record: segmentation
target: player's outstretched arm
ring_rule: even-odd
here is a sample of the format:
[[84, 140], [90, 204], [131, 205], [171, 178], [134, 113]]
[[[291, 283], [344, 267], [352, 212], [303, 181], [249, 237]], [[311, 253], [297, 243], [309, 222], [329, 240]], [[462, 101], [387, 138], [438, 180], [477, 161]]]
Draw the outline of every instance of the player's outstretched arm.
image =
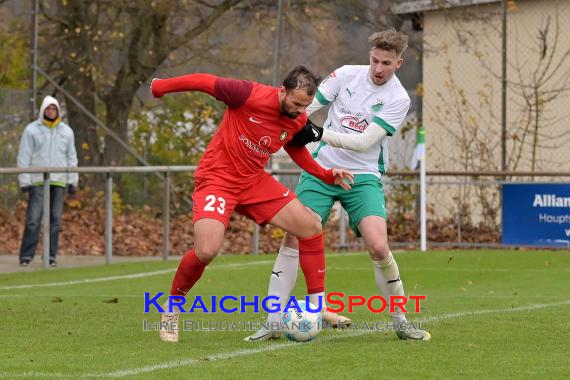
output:
[[303, 146], [312, 142], [317, 142], [321, 140], [334, 147], [342, 148], [352, 150], [358, 152], [363, 152], [369, 149], [376, 144], [387, 135], [386, 129], [373, 122], [362, 134], [353, 134], [334, 132], [328, 129], [324, 129], [308, 119], [306, 125], [298, 132], [294, 136], [290, 144], [298, 146]]
[[189, 74], [177, 77], [162, 79], [154, 78], [151, 82], [151, 92], [154, 97], [159, 98], [168, 93], [190, 91], [199, 91], [207, 93], [210, 95], [215, 96], [215, 84], [217, 77], [210, 74], [205, 74], [197, 73], [195, 74]]
[[354, 177], [352, 173], [346, 170], [334, 168], [335, 169], [325, 169], [318, 164], [312, 157], [308, 151], [304, 146], [299, 146], [292, 144], [290, 142], [284, 145], [285, 150], [299, 167], [328, 184], [336, 184], [347, 190], [351, 188], [351, 185], [354, 181]]
[[380, 142], [381, 139], [387, 135], [386, 129], [373, 122], [367, 127], [363, 133], [359, 134], [353, 134], [334, 132], [327, 129], [323, 131], [322, 140], [331, 146], [341, 148], [352, 150], [358, 152], [364, 152]]
[[165, 94], [173, 92], [190, 91], [201, 91], [213, 96], [218, 100], [223, 102], [230, 108], [238, 108], [245, 104], [251, 93], [253, 88], [253, 83], [249, 81], [219, 77], [208, 74], [189, 74], [183, 76], [166, 79], [153, 79], [151, 83], [151, 89], [153, 96], [159, 98]]

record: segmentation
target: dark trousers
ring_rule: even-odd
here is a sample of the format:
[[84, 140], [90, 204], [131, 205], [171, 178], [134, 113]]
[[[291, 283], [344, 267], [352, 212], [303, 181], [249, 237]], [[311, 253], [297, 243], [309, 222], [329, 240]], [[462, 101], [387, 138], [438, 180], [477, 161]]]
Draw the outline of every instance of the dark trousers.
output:
[[[32, 186], [29, 195], [29, 199], [26, 214], [26, 222], [25, 229], [20, 250], [20, 261], [31, 261], [34, 257], [40, 234], [42, 223], [44, 191], [42, 186]], [[60, 224], [63, 211], [65, 188], [58, 186], [50, 186], [50, 245], [49, 250], [50, 260], [55, 260], [57, 252]]]

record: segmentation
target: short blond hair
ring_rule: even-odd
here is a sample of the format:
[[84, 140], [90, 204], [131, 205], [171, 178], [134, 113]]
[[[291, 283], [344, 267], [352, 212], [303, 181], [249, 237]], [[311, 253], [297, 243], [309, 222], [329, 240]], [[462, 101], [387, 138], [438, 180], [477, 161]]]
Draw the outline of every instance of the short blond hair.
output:
[[407, 35], [392, 29], [384, 31], [378, 32], [371, 35], [368, 40], [370, 46], [370, 50], [377, 49], [388, 51], [392, 51], [401, 56], [408, 47], [408, 37]]

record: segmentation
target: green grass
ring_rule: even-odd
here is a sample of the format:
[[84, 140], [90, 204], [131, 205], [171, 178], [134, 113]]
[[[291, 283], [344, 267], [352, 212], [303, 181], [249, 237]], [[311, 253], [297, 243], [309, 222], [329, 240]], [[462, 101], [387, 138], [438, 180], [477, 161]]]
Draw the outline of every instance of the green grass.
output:
[[[471, 251], [405, 252], [396, 255], [407, 294], [427, 294], [427, 300], [422, 302], [422, 314], [410, 314], [409, 320], [426, 322], [433, 335], [430, 342], [399, 341], [393, 332], [324, 331], [312, 343], [290, 343], [285, 340], [253, 344], [241, 341], [249, 332], [237, 331], [198, 332], [182, 331], [180, 344], [167, 344], [159, 341], [157, 332], [143, 331], [143, 320], [158, 321], [158, 313], [143, 314], [143, 293], [167, 291], [177, 262], [150, 262], [70, 269], [60, 269], [0, 275], [0, 377], [13, 378], [53, 377], [57, 378], [110, 377], [166, 379], [179, 378], [222, 378], [227, 379], [274, 378], [400, 378], [415, 379], [502, 378], [563, 378], [567, 376], [570, 334], [568, 315], [570, 311], [570, 255], [566, 252]], [[274, 256], [228, 256], [217, 258], [193, 290], [193, 295], [265, 295]], [[328, 255], [327, 290], [369, 296], [377, 293], [370, 261], [365, 254]], [[186, 315], [182, 318], [206, 322], [263, 321], [264, 314], [207, 314]], [[166, 270], [171, 272], [144, 277], [48, 286], [52, 282], [81, 281], [107, 277]], [[388, 314], [375, 315], [359, 307], [350, 318], [359, 322], [389, 321]], [[295, 293], [302, 296], [304, 285], [301, 275]], [[29, 284], [39, 286], [17, 288], [13, 286]]]

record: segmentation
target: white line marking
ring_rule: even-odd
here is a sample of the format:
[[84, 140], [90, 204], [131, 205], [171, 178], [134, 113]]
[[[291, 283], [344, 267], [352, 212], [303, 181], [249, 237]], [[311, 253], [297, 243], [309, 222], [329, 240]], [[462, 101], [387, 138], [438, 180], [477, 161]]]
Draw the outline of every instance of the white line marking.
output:
[[[405, 272], [414, 271], [418, 271], [423, 272], [427, 271], [442, 272], [469, 272], [473, 273], [486, 272], [498, 272], [513, 273], [536, 272], [553, 271], [557, 272], [561, 271], [565, 272], [570, 270], [570, 268], [549, 267], [539, 268], [524, 268], [518, 269], [496, 268], [441, 268], [419, 267], [413, 268], [405, 268]], [[331, 265], [327, 267], [332, 271], [369, 271], [369, 268], [355, 267], [349, 267], [343, 266], [343, 267]]]
[[[300, 347], [304, 345], [287, 342], [264, 347], [240, 350], [207, 356], [202, 358], [191, 358], [168, 362], [139, 368], [115, 371], [107, 373], [96, 374], [96, 376], [88, 375], [88, 377], [121, 377], [151, 372], [160, 369], [170, 369], [178, 367], [183, 367], [200, 362], [209, 361], [216, 361], [235, 358], [260, 353], [270, 352], [287, 348]], [[570, 305], [570, 300], [549, 304], [537, 304], [513, 308], [475, 310], [475, 311], [460, 312], [425, 318], [422, 322], [433, 322], [460, 317], [494, 313], [506, 313], [533, 310], [542, 308], [553, 307], [564, 305]], [[353, 332], [342, 332], [342, 335], [329, 336], [319, 340], [320, 342], [348, 338], [371, 333], [374, 331], [355, 331]]]
[[175, 269], [167, 269], [165, 270], [139, 273], [127, 275], [123, 275], [104, 277], [70, 281], [58, 282], [47, 283], [29, 284], [6, 286], [0, 287], [0, 290], [23, 289], [29, 288], [44, 287], [52, 287], [73, 285], [91, 283], [119, 280], [137, 278], [141, 278], [173, 272]]
[[[136, 368], [126, 369], [109, 372], [88, 373], [83, 375], [45, 372], [26, 372], [20, 373], [0, 372], [0, 377], [53, 377], [62, 378], [66, 377], [77, 378], [121, 377], [144, 374], [163, 369], [167, 370], [181, 367], [185, 367], [195, 364], [204, 364], [208, 362], [232, 359], [256, 354], [269, 352], [289, 348], [302, 347], [307, 344], [298, 344], [291, 342], [272, 344], [249, 349], [242, 349], [229, 352], [210, 355], [198, 358], [189, 358], [172, 361]], [[547, 304], [535, 304], [519, 307], [496, 309], [490, 309], [459, 312], [424, 318], [421, 322], [433, 322], [460, 317], [471, 316], [495, 313], [508, 313], [533, 310], [559, 306], [570, 305], [570, 300], [560, 302]], [[325, 342], [368, 334], [375, 331], [344, 331], [336, 335], [324, 337], [308, 344], [315, 344], [315, 342]]]
[[26, 378], [39, 377], [48, 377], [59, 378], [72, 377], [72, 376], [60, 373], [53, 373], [34, 371], [26, 371], [28, 372], [16, 373], [4, 372], [0, 372], [0, 378], [5, 378], [3, 377], [9, 378], [22, 377]]
[[[73, 285], [111, 281], [127, 279], [140, 278], [164, 274], [173, 272], [177, 269], [166, 269], [164, 270], [138, 273], [126, 275], [121, 275], [104, 277], [70, 281], [46, 283], [28, 284], [6, 286], [0, 287], [0, 290], [22, 289], [42, 287], [52, 287]], [[260, 261], [256, 261], [243, 263], [223, 264], [209, 266], [206, 268], [212, 270], [215, 269], [227, 269], [238, 268], [269, 264], [273, 264], [275, 260], [262, 260]], [[328, 257], [337, 257], [362, 255], [359, 253], [333, 253], [325, 255]]]
[[431, 322], [438, 321], [460, 317], [480, 315], [494, 313], [507, 313], [525, 311], [559, 306], [570, 305], [570, 300], [566, 300], [558, 302], [545, 304], [533, 304], [525, 306], [497, 309], [487, 309], [470, 311], [451, 313], [446, 314], [439, 316], [427, 317], [421, 320], [421, 322]]
[[[102, 282], [137, 278], [141, 278], [164, 274], [170, 273], [176, 271], [176, 269], [166, 269], [164, 270], [138, 273], [126, 275], [121, 275], [88, 279], [60, 282], [46, 283], [30, 284], [16, 285], [0, 287], [0, 290], [4, 290], [21, 289], [41, 287], [52, 287], [73, 285]], [[263, 260], [261, 261], [243, 263], [225, 264], [215, 265], [211, 267], [207, 269], [228, 269], [253, 266], [256, 265], [270, 264], [275, 261]]]

